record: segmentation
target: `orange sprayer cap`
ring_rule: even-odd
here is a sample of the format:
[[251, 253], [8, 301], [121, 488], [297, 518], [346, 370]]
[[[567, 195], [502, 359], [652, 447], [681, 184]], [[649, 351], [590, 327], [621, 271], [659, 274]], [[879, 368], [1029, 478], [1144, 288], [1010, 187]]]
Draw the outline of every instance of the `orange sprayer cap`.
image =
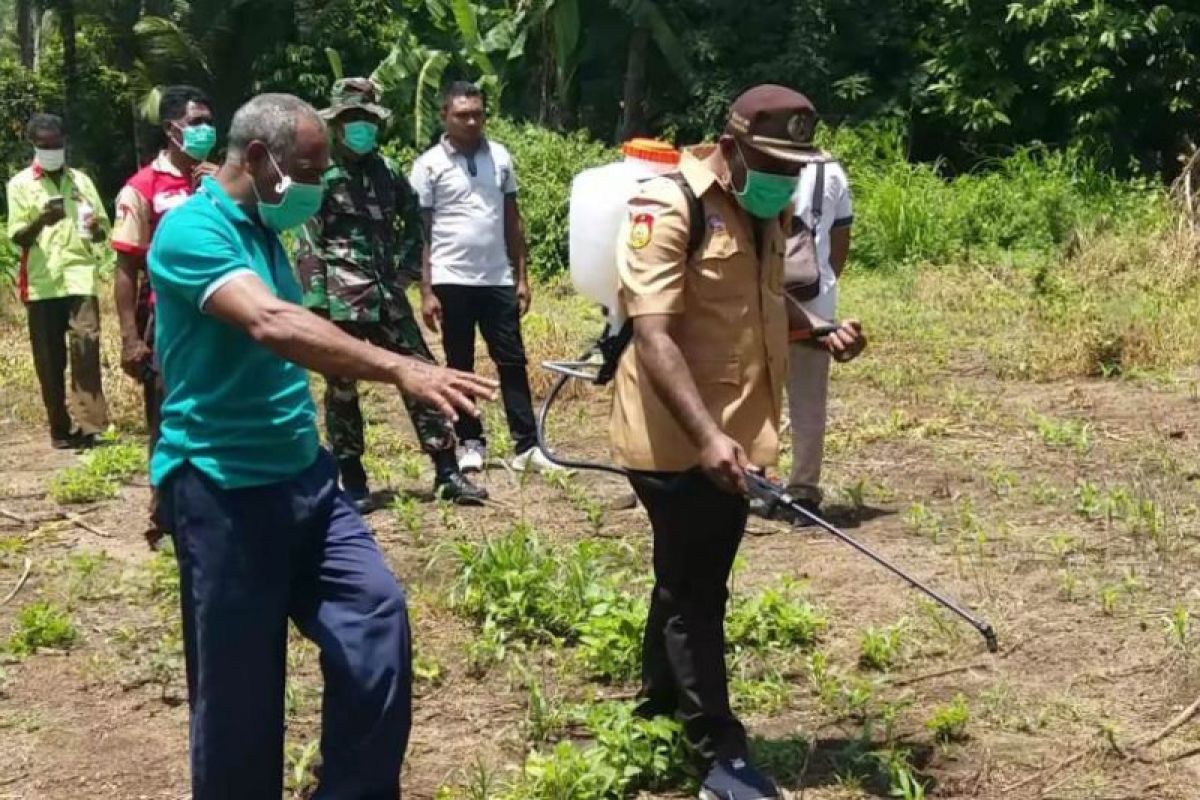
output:
[[660, 140], [645, 138], [635, 138], [625, 143], [622, 148], [622, 152], [629, 157], [649, 162], [673, 165], [679, 164], [681, 157], [681, 153], [668, 143]]

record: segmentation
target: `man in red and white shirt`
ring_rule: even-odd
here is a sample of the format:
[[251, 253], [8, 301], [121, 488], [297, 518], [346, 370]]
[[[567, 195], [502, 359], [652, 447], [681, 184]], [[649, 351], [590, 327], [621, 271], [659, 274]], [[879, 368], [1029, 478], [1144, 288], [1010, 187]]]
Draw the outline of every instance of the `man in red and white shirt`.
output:
[[200, 89], [182, 85], [165, 88], [159, 106], [159, 116], [168, 145], [157, 157], [128, 180], [116, 199], [116, 221], [111, 238], [112, 246], [118, 252], [114, 292], [122, 340], [122, 367], [127, 374], [142, 382], [151, 452], [157, 440], [163, 389], [153, 355], [153, 317], [154, 301], [146, 271], [146, 256], [155, 230], [163, 215], [190, 198], [203, 175], [215, 173], [216, 165], [206, 161], [216, 141], [211, 101]]

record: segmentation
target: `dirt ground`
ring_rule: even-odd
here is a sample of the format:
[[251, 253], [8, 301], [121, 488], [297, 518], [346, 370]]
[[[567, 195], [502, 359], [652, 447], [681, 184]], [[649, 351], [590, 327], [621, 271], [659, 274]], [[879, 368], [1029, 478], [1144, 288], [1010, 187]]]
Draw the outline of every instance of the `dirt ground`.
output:
[[[735, 594], [797, 576], [831, 620], [819, 646], [841, 675], [863, 679], [879, 701], [895, 706], [895, 739], [910, 749], [933, 798], [1194, 798], [1200, 796], [1200, 720], [1167, 726], [1200, 696], [1200, 678], [1189, 609], [1199, 608], [1197, 482], [1200, 478], [1200, 408], [1192, 375], [1140, 381], [1000, 382], [966, 356], [936, 365], [890, 359], [897, 352], [884, 348], [835, 376], [827, 481], [835, 516], [855, 535], [992, 620], [1002, 651], [990, 656], [974, 631], [932, 610], [916, 593], [830, 537], [755, 520], [743, 547]], [[112, 500], [70, 507], [56, 505], [46, 487], [77, 455], [49, 450], [18, 333], [10, 330], [0, 400], [0, 601], [21, 586], [0, 608], [0, 643], [13, 630], [20, 610], [39, 599], [68, 608], [81, 634], [70, 649], [0, 659], [0, 800], [51, 800], [87, 797], [182, 798], [188, 795], [186, 702], [172, 611], [154, 589], [166, 569], [140, 539], [149, 488], [137, 480]], [[394, 568], [409, 588], [421, 671], [404, 796], [420, 800], [519, 765], [525, 757], [529, 694], [516, 672], [500, 664], [481, 678], [470, 675], [467, 648], [476, 631], [447, 601], [455, 568], [450, 543], [500, 533], [523, 519], [552, 542], [602, 536], [645, 550], [647, 522], [642, 511], [608, 508], [625, 490], [616, 478], [581, 473], [575, 482], [607, 509], [597, 526], [574, 496], [537, 477], [523, 481], [498, 464], [483, 479], [497, 501], [482, 509], [450, 509], [425, 498], [431, 480], [398, 402], [378, 388], [370, 394], [375, 481], [415, 497], [416, 531], [390, 509], [369, 518]], [[846, 746], [864, 736], [864, 719], [835, 712], [820, 701], [800, 658], [781, 710], [745, 716], [758, 747], [796, 798], [887, 797], [887, 786], [850, 777]], [[289, 687], [289, 772], [303, 772], [320, 715], [314, 650], [297, 643]], [[605, 400], [599, 395], [562, 405], [553, 430], [560, 450], [597, 457], [605, 452]], [[550, 698], [559, 701], [628, 696], [631, 686], [599, 686], [568, 675], [551, 655], [532, 655]], [[889, 671], [866, 671], [857, 665], [864, 630], [900, 624], [901, 656]], [[962, 693], [971, 712], [962, 740], [938, 744], [925, 724], [932, 713]], [[136, 399], [120, 375], [108, 372], [120, 427], [136, 428]], [[386, 469], [398, 460], [419, 463], [423, 472]]]

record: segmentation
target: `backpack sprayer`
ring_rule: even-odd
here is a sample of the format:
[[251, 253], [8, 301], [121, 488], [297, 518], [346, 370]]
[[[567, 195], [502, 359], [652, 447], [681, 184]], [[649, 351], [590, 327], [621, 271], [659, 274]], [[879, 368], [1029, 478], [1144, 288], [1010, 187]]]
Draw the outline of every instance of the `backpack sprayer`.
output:
[[[617, 303], [616, 245], [627, 202], [641, 180], [671, 171], [678, 162], [678, 154], [663, 143], [636, 140], [625, 146], [626, 161], [582, 172], [573, 183], [571, 202], [571, 276], [578, 291], [606, 308], [607, 320], [603, 336], [577, 360], [544, 362], [542, 367], [559, 375], [542, 404], [536, 420], [537, 443], [550, 461], [562, 467], [603, 472], [629, 478], [630, 471], [614, 465], [558, 457], [547, 441], [546, 424], [551, 409], [570, 380], [581, 380], [603, 387], [615, 377], [618, 361], [632, 339], [632, 324], [621, 318]], [[922, 582], [801, 504], [781, 487], [757, 472], [745, 473], [750, 498], [763, 501], [769, 517], [779, 516], [793, 523], [801, 520], [810, 522], [875, 562], [972, 626], [984, 639], [989, 652], [998, 652], [998, 642], [993, 626], [944, 594]], [[836, 326], [814, 328], [813, 338], [821, 338], [838, 330]]]

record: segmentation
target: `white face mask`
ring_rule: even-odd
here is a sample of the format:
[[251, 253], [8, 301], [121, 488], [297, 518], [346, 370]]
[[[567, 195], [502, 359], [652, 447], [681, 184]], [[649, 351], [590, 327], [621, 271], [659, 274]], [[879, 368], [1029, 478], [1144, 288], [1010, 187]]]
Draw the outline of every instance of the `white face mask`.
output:
[[50, 172], [56, 172], [62, 169], [65, 163], [65, 150], [61, 148], [57, 149], [45, 149], [35, 148], [35, 160], [43, 170]]

